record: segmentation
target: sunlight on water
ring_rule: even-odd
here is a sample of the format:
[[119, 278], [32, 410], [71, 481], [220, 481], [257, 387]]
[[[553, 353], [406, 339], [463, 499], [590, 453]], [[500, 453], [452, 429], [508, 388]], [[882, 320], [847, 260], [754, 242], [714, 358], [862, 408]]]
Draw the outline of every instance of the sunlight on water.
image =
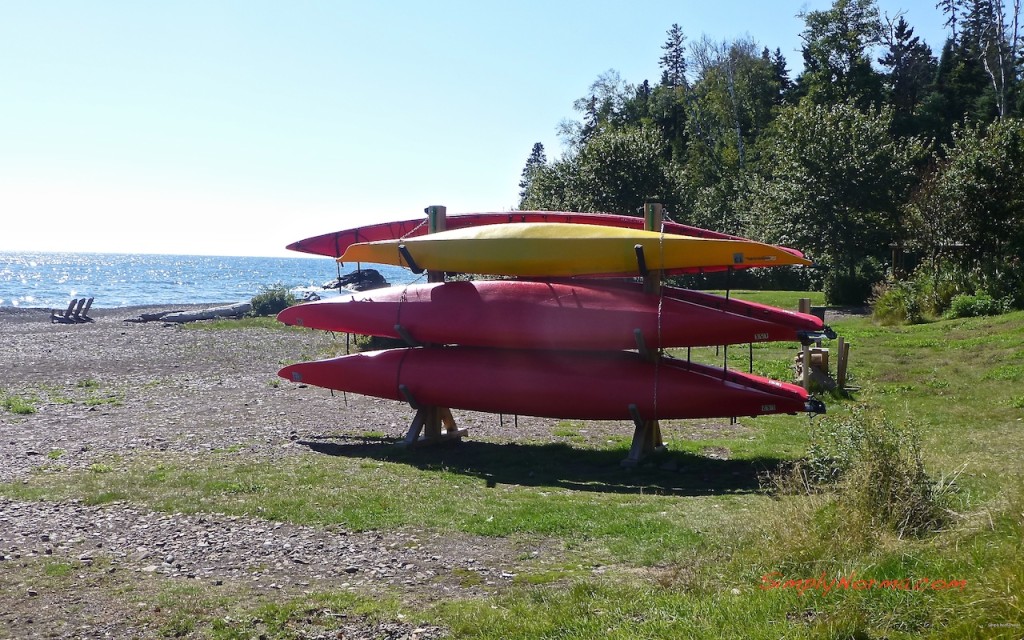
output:
[[[95, 297], [94, 307], [103, 308], [144, 305], [232, 302], [247, 300], [269, 286], [281, 284], [291, 289], [314, 290], [337, 276], [336, 262], [328, 258], [304, 257], [288, 258], [231, 257], [110, 254], [58, 254], [27, 252], [0, 252], [0, 306], [19, 307], [65, 308], [72, 298]], [[405, 284], [417, 278], [411, 272], [390, 266], [376, 266], [391, 284]]]

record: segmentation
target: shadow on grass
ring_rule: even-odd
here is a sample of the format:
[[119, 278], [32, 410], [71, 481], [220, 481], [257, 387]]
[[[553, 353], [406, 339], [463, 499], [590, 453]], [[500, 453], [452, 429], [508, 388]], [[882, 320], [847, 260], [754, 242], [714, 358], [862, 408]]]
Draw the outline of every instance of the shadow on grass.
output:
[[578, 449], [563, 443], [502, 443], [471, 441], [454, 441], [431, 447], [409, 449], [397, 446], [398, 439], [354, 436], [339, 436], [297, 442], [316, 452], [333, 456], [370, 459], [408, 465], [423, 470], [436, 470], [478, 477], [491, 488], [499, 484], [552, 487], [581, 491], [635, 494], [657, 494], [691, 496], [758, 492], [763, 475], [793, 461], [771, 457], [725, 460], [676, 451], [658, 452], [633, 469], [620, 466], [627, 453], [624, 449]]

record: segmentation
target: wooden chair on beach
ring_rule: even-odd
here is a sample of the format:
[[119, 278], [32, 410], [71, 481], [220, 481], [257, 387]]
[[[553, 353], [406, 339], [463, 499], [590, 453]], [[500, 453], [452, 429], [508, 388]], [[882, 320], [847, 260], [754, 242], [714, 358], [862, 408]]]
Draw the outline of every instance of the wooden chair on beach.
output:
[[58, 310], [53, 310], [51, 313], [51, 323], [70, 323], [75, 322], [72, 316], [75, 308], [78, 304], [78, 299], [72, 299], [69, 304], [66, 310], [62, 313]]
[[95, 298], [91, 297], [86, 300], [83, 299], [84, 304], [84, 308], [81, 302], [73, 314], [74, 322], [94, 322], [88, 315], [90, 309]]
[[91, 298], [72, 299], [65, 311], [55, 310], [51, 311], [51, 323], [57, 323], [68, 324], [93, 322], [93, 319], [87, 316], [95, 298]]

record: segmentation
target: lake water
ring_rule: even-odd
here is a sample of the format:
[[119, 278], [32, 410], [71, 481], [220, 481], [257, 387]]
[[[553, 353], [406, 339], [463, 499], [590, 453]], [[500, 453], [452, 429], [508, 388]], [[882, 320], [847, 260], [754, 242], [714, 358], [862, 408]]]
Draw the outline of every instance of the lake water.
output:
[[[72, 298], [95, 297], [94, 308], [109, 308], [138, 305], [157, 305], [247, 301], [266, 287], [280, 284], [295, 290], [321, 290], [321, 285], [337, 278], [338, 272], [336, 261], [325, 257], [305, 257], [287, 258], [166, 255], [99, 254], [93, 253], [69, 254], [34, 252], [0, 252], [0, 307], [64, 308]], [[406, 270], [396, 267], [373, 265], [392, 284], [405, 284], [420, 278]], [[343, 274], [354, 271], [350, 264], [342, 268]]]

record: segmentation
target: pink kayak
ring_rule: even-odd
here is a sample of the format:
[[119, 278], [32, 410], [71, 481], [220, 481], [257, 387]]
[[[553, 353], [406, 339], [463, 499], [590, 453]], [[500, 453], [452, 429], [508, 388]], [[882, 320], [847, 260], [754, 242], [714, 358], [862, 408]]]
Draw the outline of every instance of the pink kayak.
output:
[[583, 350], [618, 350], [639, 348], [638, 331], [644, 347], [689, 347], [773, 341], [808, 341], [829, 331], [817, 317], [710, 294], [666, 287], [662, 296], [644, 293], [640, 284], [583, 280], [567, 282], [499, 281], [464, 281], [394, 287], [296, 305], [281, 312], [277, 318], [285, 324], [332, 331], [406, 339], [413, 344], [453, 344], [501, 348]]
[[387, 399], [407, 401], [416, 406], [438, 406], [493, 413], [511, 413], [555, 418], [600, 420], [709, 418], [804, 412], [824, 413], [824, 405], [811, 397], [801, 387], [752, 375], [665, 358], [652, 362], [632, 352], [565, 352], [457, 347], [401, 348], [354, 354], [331, 359], [288, 365], [279, 371], [281, 377], [294, 382]]

